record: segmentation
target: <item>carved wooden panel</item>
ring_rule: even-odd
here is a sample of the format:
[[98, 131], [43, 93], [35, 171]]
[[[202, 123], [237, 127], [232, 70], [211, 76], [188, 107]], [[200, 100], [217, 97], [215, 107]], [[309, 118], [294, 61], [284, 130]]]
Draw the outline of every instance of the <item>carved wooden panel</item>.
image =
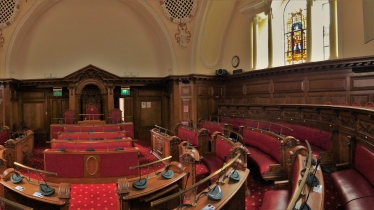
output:
[[310, 92], [325, 91], [342, 91], [346, 90], [347, 86], [346, 78], [345, 77], [343, 78], [323, 79], [315, 80], [310, 80], [309, 83], [309, 90]]
[[209, 92], [210, 88], [205, 86], [199, 86], [198, 89], [198, 95], [201, 96], [206, 96], [210, 94]]
[[223, 95], [223, 87], [219, 86], [215, 86], [211, 87], [211, 95], [215, 96], [219, 96]]
[[258, 97], [257, 102], [260, 104], [270, 104], [271, 99], [270, 101], [270, 94], [269, 97]]
[[374, 88], [374, 76], [361, 76], [357, 77], [351, 77], [351, 90], [373, 90]]
[[133, 98], [124, 98], [124, 108], [123, 106], [124, 114], [124, 118], [125, 116], [124, 120], [127, 122], [133, 122], [134, 117], [133, 102]]
[[273, 99], [273, 104], [286, 104], [287, 102], [287, 98], [285, 94], [274, 94]]
[[27, 126], [27, 127], [32, 128], [44, 128], [44, 118], [45, 114], [44, 107], [44, 102], [36, 102], [34, 103], [24, 103], [22, 104], [23, 112], [23, 119]]
[[[197, 106], [199, 107], [197, 115], [197, 119], [201, 119], [200, 118], [205, 120], [209, 120], [210, 112], [210, 99], [208, 98], [198, 98], [197, 102]], [[183, 118], [186, 119], [190, 119], [188, 118]]]
[[238, 117], [248, 117], [249, 112], [247, 108], [245, 107], [238, 107]]
[[246, 87], [247, 91], [246, 89], [246, 94], [257, 94], [266, 93], [270, 93], [270, 88], [269, 83], [265, 83], [267, 84], [261, 84], [247, 85]]
[[335, 94], [337, 95], [331, 95], [330, 98], [329, 102], [330, 102], [334, 105], [341, 105], [343, 103], [348, 101], [347, 96], [345, 95]]
[[361, 94], [363, 95], [359, 94], [361, 95], [351, 95], [351, 101], [350, 105], [351, 104], [355, 102], [358, 102], [362, 105], [360, 106], [364, 106], [369, 100], [369, 94]]
[[258, 118], [261, 119], [266, 117], [266, 113], [262, 108], [258, 108], [254, 107], [255, 108], [250, 108], [249, 114], [251, 118], [256, 118], [254, 119]]
[[374, 137], [374, 123], [372, 122], [365, 121], [361, 120], [358, 121], [358, 126], [357, 128], [358, 132], [362, 134], [367, 136]]
[[182, 86], [181, 89], [181, 96], [191, 96], [192, 92], [191, 94], [191, 86]]
[[[140, 106], [140, 127], [152, 126], [157, 125], [161, 125], [162, 121], [161, 120], [161, 101], [141, 101], [141, 105], [142, 103], [143, 105]], [[145, 104], [145, 109], [144, 107], [144, 102]]]
[[287, 82], [274, 82], [274, 93], [284, 93], [293, 92], [291, 93], [299, 92], [303, 92], [302, 87], [302, 81], [291, 81]]
[[84, 168], [85, 166], [84, 173], [84, 177], [100, 177], [100, 155], [84, 155]]
[[308, 96], [309, 104], [324, 104], [325, 100], [324, 97], [325, 99], [324, 95], [315, 95], [309, 94]]
[[338, 159], [339, 163], [348, 163], [350, 162], [349, 157], [350, 157], [349, 152], [349, 139], [346, 134], [341, 133], [340, 135], [339, 133], [338, 149], [339, 147], [339, 155]]
[[154, 96], [162, 96], [162, 91], [160, 90], [144, 90], [140, 89], [139, 92], [139, 96], [147, 96], [145, 97]]
[[290, 95], [288, 101], [289, 104], [304, 104], [306, 101], [304, 95]]
[[24, 99], [44, 99], [45, 97], [45, 92], [43, 91], [34, 91], [36, 92], [32, 91], [34, 92], [23, 92], [21, 93], [21, 97]]

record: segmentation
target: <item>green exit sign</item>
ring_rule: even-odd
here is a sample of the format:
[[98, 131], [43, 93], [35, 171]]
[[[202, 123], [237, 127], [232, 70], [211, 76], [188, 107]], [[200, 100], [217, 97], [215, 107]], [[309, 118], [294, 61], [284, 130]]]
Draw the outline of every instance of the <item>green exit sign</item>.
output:
[[53, 96], [62, 97], [62, 91], [53, 91]]
[[121, 89], [121, 94], [122, 96], [126, 96], [130, 95], [130, 90], [128, 89]]

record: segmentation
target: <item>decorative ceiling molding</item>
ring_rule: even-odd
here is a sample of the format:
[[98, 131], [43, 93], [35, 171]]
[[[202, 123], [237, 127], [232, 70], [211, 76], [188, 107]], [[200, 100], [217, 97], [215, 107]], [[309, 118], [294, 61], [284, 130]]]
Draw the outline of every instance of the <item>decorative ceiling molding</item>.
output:
[[15, 19], [19, 11], [19, 6], [20, 0], [0, 0], [0, 29], [3, 29], [7, 27], [12, 24], [12, 23]]
[[246, 4], [239, 8], [239, 12], [248, 15], [255, 15], [262, 12], [268, 13], [269, 12], [271, 8], [272, 0], [254, 0]]
[[160, 3], [161, 9], [166, 18], [170, 20], [171, 22], [176, 24], [185, 23], [191, 22], [193, 17], [194, 17], [198, 7], [198, 0], [177, 0], [179, 1], [171, 0], [160, 0]]

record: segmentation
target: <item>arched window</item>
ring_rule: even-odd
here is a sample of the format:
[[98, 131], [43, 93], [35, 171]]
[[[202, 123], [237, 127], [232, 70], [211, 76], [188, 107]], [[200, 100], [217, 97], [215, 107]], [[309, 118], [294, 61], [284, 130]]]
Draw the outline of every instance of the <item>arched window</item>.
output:
[[283, 19], [284, 17], [284, 46], [285, 54], [284, 58], [285, 60], [285, 65], [289, 65], [293, 64], [304, 63], [306, 60], [307, 53], [306, 49], [307, 45], [307, 38], [306, 34], [307, 26], [306, 1], [292, 1], [291, 5], [289, 0], [284, 10]]

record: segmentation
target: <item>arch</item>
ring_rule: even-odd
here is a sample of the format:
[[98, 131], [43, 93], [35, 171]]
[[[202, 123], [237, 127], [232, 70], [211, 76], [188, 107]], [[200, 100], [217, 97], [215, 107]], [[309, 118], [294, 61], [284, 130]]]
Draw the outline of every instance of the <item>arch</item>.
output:
[[100, 93], [103, 95], [108, 93], [106, 86], [101, 82], [95, 79], [88, 78], [90, 79], [86, 79], [79, 83], [76, 87], [76, 95], [81, 95], [84, 88], [85, 87], [88, 85], [93, 85], [97, 86], [100, 90]]
[[[34, 25], [35, 21], [47, 11], [58, 3], [64, 0], [41, 0], [39, 1], [35, 1], [25, 14], [22, 17], [18, 22], [12, 35], [5, 53], [4, 72], [4, 77], [15, 77], [10, 75], [16, 73], [13, 66], [17, 66], [17, 56], [21, 48], [22, 42], [27, 36], [29, 31]], [[159, 38], [158, 41], [162, 44], [160, 45], [165, 46], [161, 49], [164, 51], [167, 62], [165, 62], [166, 65], [170, 65], [170, 69], [172, 69], [175, 75], [178, 71], [178, 69], [176, 53], [173, 45], [173, 41], [168, 32], [167, 27], [163, 23], [161, 19], [149, 4], [141, 0], [117, 0], [120, 2], [124, 3], [135, 12], [141, 14], [141, 16], [147, 19], [148, 25], [152, 27], [156, 33]]]

